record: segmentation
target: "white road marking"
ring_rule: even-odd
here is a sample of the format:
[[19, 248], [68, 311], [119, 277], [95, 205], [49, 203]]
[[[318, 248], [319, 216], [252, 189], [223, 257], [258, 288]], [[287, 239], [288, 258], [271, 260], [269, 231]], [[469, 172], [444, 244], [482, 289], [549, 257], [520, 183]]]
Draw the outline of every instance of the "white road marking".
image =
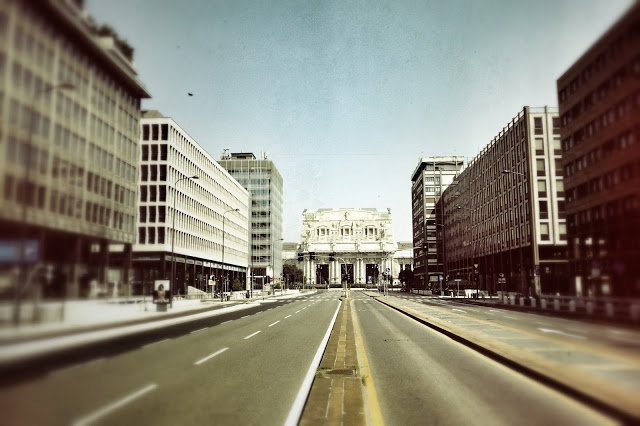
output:
[[585, 336], [568, 333], [559, 330], [543, 328], [538, 328], [538, 330], [543, 331], [541, 332], [548, 333], [557, 334], [577, 339], [584, 340], [587, 338]]
[[284, 317], [285, 319], [290, 317], [293, 315], [288, 315]]
[[300, 312], [301, 311], [299, 310], [294, 313], [296, 314]]
[[279, 320], [269, 325], [268, 327], [273, 327], [271, 326], [275, 325], [281, 321]]
[[466, 313], [466, 311], [459, 309], [456, 308], [452, 308], [452, 311], [463, 312], [461, 313]]
[[155, 390], [159, 385], [152, 383], [137, 391], [121, 399], [116, 401], [93, 413], [89, 415], [77, 420], [72, 423], [75, 426], [79, 426], [88, 425], [116, 410], [149, 392]]
[[241, 319], [244, 318], [246, 318], [250, 315], [244, 315], [246, 316], [242, 316]]
[[297, 395], [295, 399], [285, 423], [286, 426], [296, 426], [300, 419], [302, 412], [313, 382], [314, 377], [329, 339], [333, 327], [340, 309], [342, 302], [339, 302], [333, 317], [313, 359]]
[[196, 333], [207, 329], [207, 327], [206, 327], [196, 330], [190, 332], [190, 334]]
[[145, 348], [156, 344], [170, 340], [169, 338], [166, 338], [161, 340], [153, 342], [143, 346], [143, 348]]
[[507, 315], [503, 315], [504, 317], [510, 319], [517, 320], [518, 318], [511, 316]]
[[225, 347], [195, 362], [194, 365], [199, 365], [220, 354], [224, 352], [230, 348], [226, 347]]
[[258, 334], [262, 332], [261, 331], [257, 331], [253, 333], [245, 337], [244, 336], [244, 340], [245, 340], [249, 339]]

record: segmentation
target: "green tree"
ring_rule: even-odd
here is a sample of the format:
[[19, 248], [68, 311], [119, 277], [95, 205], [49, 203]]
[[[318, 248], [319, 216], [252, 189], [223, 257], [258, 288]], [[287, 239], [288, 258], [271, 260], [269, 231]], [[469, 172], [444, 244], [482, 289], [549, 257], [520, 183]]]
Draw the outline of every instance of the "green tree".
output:
[[283, 267], [283, 276], [287, 282], [292, 284], [297, 283], [303, 283], [303, 271], [295, 265], [285, 264]]

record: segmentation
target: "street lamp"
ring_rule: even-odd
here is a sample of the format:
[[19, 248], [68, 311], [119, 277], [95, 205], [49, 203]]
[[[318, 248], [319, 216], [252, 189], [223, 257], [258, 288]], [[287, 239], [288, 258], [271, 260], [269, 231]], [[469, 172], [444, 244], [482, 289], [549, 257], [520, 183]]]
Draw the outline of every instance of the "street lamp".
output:
[[[14, 323], [17, 327], [20, 322], [20, 312], [21, 294], [20, 283], [24, 283], [25, 289], [29, 286], [28, 279], [28, 273], [26, 253], [27, 251], [27, 211], [29, 202], [31, 197], [27, 194], [29, 179], [30, 181], [31, 157], [35, 117], [35, 103], [40, 96], [57, 90], [75, 90], [75, 85], [66, 82], [55, 85], [47, 85], [33, 93], [29, 105], [29, 125], [27, 137], [27, 148], [25, 153], [26, 157], [23, 164], [25, 168], [24, 176], [22, 186], [22, 194], [21, 199], [22, 205], [20, 233], [21, 231], [21, 238], [19, 255], [20, 271], [20, 278], [16, 280], [15, 289]], [[42, 251], [42, 246], [38, 248]], [[66, 288], [64, 292], [66, 298]]]
[[222, 268], [223, 274], [222, 272], [221, 289], [221, 303], [224, 299], [224, 287], [227, 279], [225, 266], [224, 262], [225, 246], [225, 224], [226, 214], [231, 212], [235, 212], [239, 211], [239, 207], [238, 208], [226, 210], [223, 214], [222, 239]]
[[172, 233], [171, 256], [172, 261], [171, 280], [170, 286], [171, 290], [170, 303], [170, 308], [172, 308], [173, 295], [175, 291], [175, 269], [176, 265], [175, 258], [175, 228], [176, 206], [176, 202], [177, 184], [181, 181], [190, 179], [195, 180], [200, 178], [196, 175], [192, 175], [194, 176], [185, 177], [177, 179], [174, 184], [173, 191], [173, 201], [172, 224]]
[[[522, 231], [520, 234], [520, 250], [519, 248], [520, 271], [519, 275], [520, 281], [520, 287], [521, 291], [524, 291], [523, 276], [523, 268], [524, 270], [523, 261], [523, 250]], [[507, 175], [509, 174], [518, 176], [520, 183], [526, 183], [526, 174], [515, 171], [509, 169], [501, 170], [501, 173]], [[532, 246], [533, 249], [533, 243]]]

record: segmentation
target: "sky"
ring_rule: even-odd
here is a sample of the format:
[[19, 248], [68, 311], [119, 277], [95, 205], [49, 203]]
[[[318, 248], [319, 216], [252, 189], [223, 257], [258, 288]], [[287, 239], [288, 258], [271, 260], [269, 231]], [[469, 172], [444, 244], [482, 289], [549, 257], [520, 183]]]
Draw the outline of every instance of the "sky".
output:
[[134, 48], [134, 65], [152, 98], [142, 102], [143, 109], [155, 109], [172, 118], [217, 160], [225, 149], [235, 152], [267, 153], [283, 176], [283, 233], [285, 241], [299, 242], [303, 210], [340, 207], [391, 209], [395, 240], [411, 242], [411, 176], [422, 157], [454, 155], [474, 158], [524, 106], [557, 106], [556, 80], [631, 6], [632, 0], [538, 0], [534, 1], [462, 0], [415, 1], [403, 0], [326, 0], [322, 1], [282, 0], [86, 0], [85, 9], [100, 24], [108, 24]]

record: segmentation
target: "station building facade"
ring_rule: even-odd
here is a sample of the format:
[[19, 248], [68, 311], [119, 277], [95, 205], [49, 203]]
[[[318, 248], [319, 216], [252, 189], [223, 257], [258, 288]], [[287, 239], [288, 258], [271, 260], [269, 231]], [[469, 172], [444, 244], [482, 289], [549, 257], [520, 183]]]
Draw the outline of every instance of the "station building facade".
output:
[[365, 286], [378, 286], [386, 279], [389, 284], [394, 283], [393, 278], [399, 275], [398, 265], [393, 260], [398, 247], [393, 236], [391, 210], [382, 211], [372, 208], [334, 208], [303, 212], [302, 233], [297, 255], [303, 269], [305, 286], [330, 287], [340, 287], [344, 285]]

